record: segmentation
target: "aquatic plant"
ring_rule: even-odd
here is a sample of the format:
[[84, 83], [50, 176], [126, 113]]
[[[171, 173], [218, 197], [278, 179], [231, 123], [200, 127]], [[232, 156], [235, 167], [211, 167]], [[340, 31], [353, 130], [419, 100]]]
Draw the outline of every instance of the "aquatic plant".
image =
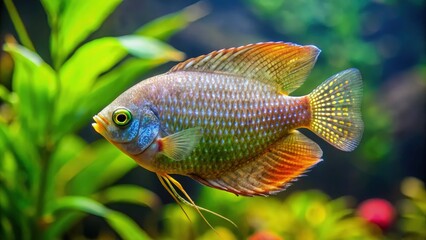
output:
[[[271, 23], [276, 30], [284, 35], [288, 35], [295, 42], [313, 43], [324, 52], [316, 67], [322, 71], [312, 73], [309, 79], [323, 79], [324, 72], [332, 72], [336, 69], [342, 69], [348, 66], [354, 66], [360, 70], [364, 79], [364, 101], [369, 103], [363, 105], [363, 118], [365, 122], [364, 137], [360, 147], [362, 155], [359, 161], [384, 161], [391, 153], [393, 144], [390, 132], [392, 128], [388, 111], [378, 104], [374, 92], [380, 78], [378, 69], [382, 68], [381, 56], [379, 43], [361, 40], [372, 33], [374, 26], [367, 24], [379, 21], [375, 15], [365, 10], [367, 6], [375, 4], [369, 1], [338, 1], [332, 4], [319, 1], [314, 2], [306, 0], [294, 1], [279, 0], [275, 1], [247, 0], [246, 1], [255, 14]], [[311, 81], [306, 83], [305, 87], [310, 88], [315, 83]]]
[[[236, 223], [238, 229], [220, 219], [206, 215], [208, 219], [216, 228], [222, 239], [228, 240], [243, 239], [272, 239], [276, 240], [287, 239], [413, 239], [424, 239], [426, 235], [425, 227], [426, 219], [426, 193], [423, 181], [413, 177], [408, 177], [402, 181], [401, 186], [402, 198], [398, 200], [396, 204], [384, 199], [370, 199], [360, 202], [352, 196], [341, 197], [333, 199], [322, 192], [318, 190], [297, 191], [287, 195], [282, 199], [277, 197], [261, 198], [246, 198], [227, 193], [221, 193], [213, 189], [203, 188], [198, 201], [203, 203], [203, 206], [221, 213], [228, 213], [230, 219]], [[161, 239], [212, 239], [216, 237], [216, 233], [209, 229], [192, 208], [187, 211], [193, 223], [186, 221], [178, 206], [171, 204], [163, 207], [163, 216], [164, 228], [159, 237]]]
[[426, 189], [424, 183], [420, 180], [416, 178], [412, 177], [406, 177], [401, 184], [401, 191], [405, 198], [398, 204], [401, 217], [398, 222], [398, 227], [401, 234], [400, 238], [409, 239], [426, 239]]
[[[209, 219], [221, 235], [222, 239], [258, 239], [262, 236], [268, 236], [272, 239], [381, 239], [383, 236], [379, 229], [372, 224], [356, 215], [354, 207], [354, 199], [350, 197], [344, 197], [332, 199], [321, 191], [314, 190], [294, 192], [282, 200], [276, 197], [264, 198], [249, 198], [237, 197], [231, 194], [219, 194], [214, 190], [203, 188], [199, 201], [203, 202], [203, 206], [222, 212], [233, 213], [230, 217], [237, 225], [238, 229], [218, 219], [213, 218]], [[202, 224], [202, 220], [197, 216], [193, 210], [189, 211], [195, 222], [191, 228], [191, 223], [185, 225], [184, 217], [179, 214], [179, 209], [173, 205], [165, 207], [164, 220], [166, 224], [163, 234], [164, 239], [190, 239], [191, 233], [197, 239], [210, 239], [214, 238], [215, 233]], [[181, 222], [178, 227], [174, 222]]]
[[131, 218], [120, 212], [108, 208], [105, 204], [113, 202], [126, 202], [148, 206], [152, 210], [160, 204], [158, 197], [154, 193], [135, 185], [109, 185], [136, 166], [132, 161], [123, 160], [123, 155], [105, 140], [88, 144], [75, 133], [88, 123], [93, 115], [125, 89], [138, 77], [154, 67], [169, 61], [181, 60], [184, 55], [164, 42], [168, 37], [184, 28], [203, 14], [200, 7], [195, 5], [183, 10], [152, 21], [126, 36], [114, 37], [103, 37], [88, 41], [84, 41], [91, 33], [95, 32], [122, 1], [118, 0], [106, 1], [70, 1], [42, 0], [41, 2], [46, 12], [51, 32], [50, 37], [50, 59], [43, 59], [37, 51], [29, 36], [14, 4], [11, 0], [3, 0], [17, 32], [19, 44], [12, 35], [7, 38], [3, 49], [9, 54], [2, 58], [12, 58], [14, 66], [11, 88], [0, 85], [0, 226], [0, 239], [55, 239], [62, 235], [87, 214], [91, 214], [101, 217], [124, 239], [148, 239], [148, 235]]
[[[103, 226], [100, 236], [128, 239], [214, 239], [218, 237], [191, 209], [187, 209], [192, 221], [188, 221], [176, 204], [161, 205], [158, 195], [136, 185], [111, 185], [137, 165], [104, 140], [88, 144], [77, 132], [87, 135], [91, 130], [80, 130], [91, 121], [91, 117], [140, 76], [158, 65], [177, 58], [182, 54], [163, 43], [168, 37], [184, 28], [201, 14], [197, 7], [188, 9], [154, 20], [131, 33], [131, 37], [106, 37], [93, 39], [102, 23], [121, 1], [83, 1], [85, 6], [77, 6], [68, 1], [42, 0], [51, 27], [50, 56], [45, 57], [43, 46], [33, 45], [11, 0], [3, 0], [16, 27], [18, 43], [10, 36], [3, 47], [9, 53], [1, 52], [0, 68], [0, 239], [52, 239], [81, 237], [82, 222], [89, 218], [108, 223], [116, 233]], [[356, 196], [335, 199], [318, 190], [291, 192], [268, 198], [244, 198], [204, 187], [200, 196], [194, 195], [194, 200], [202, 206], [226, 215], [238, 225], [238, 229], [222, 220], [208, 214], [205, 215], [223, 239], [254, 239], [264, 237], [283, 239], [331, 238], [339, 239], [426, 239], [426, 201], [424, 183], [414, 178], [408, 178], [401, 184], [402, 200], [394, 188], [410, 167], [422, 176], [419, 151], [412, 145], [423, 135], [419, 129], [420, 124], [411, 124], [406, 117], [407, 113], [421, 113], [417, 99], [412, 97], [413, 92], [404, 87], [403, 95], [397, 94], [402, 86], [415, 88], [420, 97], [424, 86], [425, 66], [424, 56], [413, 71], [415, 78], [410, 76], [397, 77], [393, 92], [377, 91], [385, 85], [380, 82], [395, 72], [389, 72], [389, 68], [404, 69], [412, 66], [409, 62], [398, 68], [412, 52], [422, 53], [423, 38], [414, 27], [418, 24], [394, 25], [395, 21], [404, 24], [402, 17], [394, 18], [398, 8], [418, 22], [414, 9], [422, 9], [423, 1], [348, 1], [326, 2], [245, 0], [256, 14], [267, 20], [281, 34], [275, 39], [259, 36], [263, 40], [284, 40], [316, 45], [324, 50], [311, 79], [324, 79], [338, 68], [353, 66], [360, 68], [366, 81], [364, 103], [366, 128], [364, 141], [356, 159], [330, 162], [351, 162], [341, 172], [352, 180], [346, 185], [338, 184], [334, 178], [326, 177], [315, 180], [330, 195], [342, 194], [341, 189], [351, 185], [349, 193]], [[383, 231], [354, 214], [361, 197], [386, 197], [395, 208], [395, 220], [388, 230]], [[131, 219], [132, 215], [114, 210], [117, 202], [143, 205], [149, 214], [143, 218], [154, 230], [139, 227], [138, 219]], [[397, 104], [405, 104], [407, 111], [400, 111], [400, 121], [411, 125], [410, 140], [403, 136], [390, 134], [396, 128], [388, 109], [398, 110]], [[362, 32], [377, 29], [379, 21], [389, 21], [387, 27], [402, 30], [382, 33]], [[393, 65], [381, 54], [392, 55], [397, 52], [396, 45], [405, 54], [397, 54]], [[13, 82], [7, 81], [7, 71], [15, 64]], [[394, 95], [385, 109], [377, 102]], [[393, 10], [380, 12], [380, 8], [390, 3]], [[382, 44], [367, 46], [372, 38]], [[152, 48], [139, 48], [137, 44], [151, 44]], [[392, 16], [393, 22], [382, 18], [381, 14]], [[403, 152], [396, 143], [408, 145]], [[417, 79], [421, 79], [418, 85], [408, 85]], [[415, 6], [396, 4], [418, 2]], [[340, 238], [336, 235], [339, 231], [347, 234]], [[218, 37], [209, 42], [221, 42]], [[367, 29], [358, 26], [368, 23]], [[319, 82], [311, 81], [312, 87]]]

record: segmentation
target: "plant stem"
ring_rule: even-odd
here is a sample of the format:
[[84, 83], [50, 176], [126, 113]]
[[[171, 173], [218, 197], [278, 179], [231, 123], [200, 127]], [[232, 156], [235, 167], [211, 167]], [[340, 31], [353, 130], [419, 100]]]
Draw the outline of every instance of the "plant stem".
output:
[[34, 239], [43, 239], [44, 232], [43, 216], [45, 210], [46, 202], [46, 197], [48, 181], [49, 168], [50, 164], [50, 158], [52, 153], [51, 149], [54, 149], [49, 145], [47, 140], [47, 144], [39, 149], [41, 160], [40, 182], [36, 202], [36, 206], [34, 218], [33, 229], [33, 235]]
[[31, 41], [24, 25], [14, 4], [12, 0], [4, 0], [4, 3], [9, 14], [11, 18], [13, 24], [20, 39], [25, 47], [35, 52], [35, 48]]
[[[44, 227], [46, 227], [43, 222], [43, 215], [45, 212], [46, 202], [49, 202], [49, 199], [46, 199], [49, 181], [49, 174], [51, 162], [50, 159], [54, 150], [57, 146], [59, 141], [56, 136], [52, 135], [52, 130], [48, 128], [45, 133], [46, 137], [46, 141], [44, 145], [39, 150], [40, 155], [41, 159], [41, 176], [38, 193], [35, 217], [36, 222], [35, 223], [36, 226], [35, 239], [43, 239], [46, 237], [45, 234]], [[55, 112], [57, 102], [59, 98], [61, 86], [60, 85], [60, 77], [59, 72], [62, 64], [58, 60], [58, 51], [52, 51], [55, 49], [51, 49], [52, 55], [53, 67], [55, 70], [57, 90], [54, 96], [54, 99], [50, 105], [50, 111], [51, 115], [48, 119], [47, 126], [53, 126], [53, 120]], [[51, 42], [54, 38], [57, 42], [58, 36], [58, 21], [51, 22], [52, 32], [52, 37]]]

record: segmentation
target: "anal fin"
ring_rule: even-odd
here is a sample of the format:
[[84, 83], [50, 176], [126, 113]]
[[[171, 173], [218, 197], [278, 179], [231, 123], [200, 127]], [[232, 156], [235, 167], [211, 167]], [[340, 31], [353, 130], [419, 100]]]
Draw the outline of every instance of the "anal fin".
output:
[[294, 130], [282, 139], [267, 149], [261, 154], [237, 169], [233, 169], [220, 175], [219, 178], [211, 179], [196, 175], [190, 175], [195, 179], [206, 185], [240, 195], [250, 196], [259, 195], [269, 195], [284, 190], [288, 185], [292, 181], [321, 160], [322, 155], [322, 151], [318, 145], [298, 131]]

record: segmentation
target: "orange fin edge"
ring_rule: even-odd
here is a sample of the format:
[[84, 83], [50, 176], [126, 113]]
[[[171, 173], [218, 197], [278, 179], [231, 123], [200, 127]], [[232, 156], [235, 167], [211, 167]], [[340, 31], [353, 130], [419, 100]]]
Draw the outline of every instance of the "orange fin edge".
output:
[[257, 196], [255, 195], [267, 196], [284, 190], [289, 184], [315, 165], [322, 160], [322, 151], [318, 145], [298, 131], [294, 129], [291, 133], [271, 146], [263, 153], [244, 164], [238, 168], [221, 174], [216, 178], [204, 178], [203, 176], [191, 175], [195, 180], [208, 186], [240, 195], [249, 196]]
[[185, 71], [206, 72], [210, 72], [234, 75], [251, 79], [275, 86], [279, 92], [288, 94], [301, 86], [306, 79], [314, 65], [321, 50], [312, 45], [308, 45], [304, 46], [291, 43], [279, 42], [259, 42], [261, 43], [250, 44], [243, 46], [224, 49], [212, 52], [208, 54], [189, 59], [174, 66], [169, 72]]

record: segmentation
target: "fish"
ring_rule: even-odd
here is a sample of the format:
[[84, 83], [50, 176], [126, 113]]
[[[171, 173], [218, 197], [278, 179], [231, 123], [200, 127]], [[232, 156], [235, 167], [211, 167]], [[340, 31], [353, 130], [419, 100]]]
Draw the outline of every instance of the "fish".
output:
[[[319, 145], [298, 130], [303, 128], [311, 131], [339, 150], [352, 152], [361, 142], [364, 124], [361, 117], [362, 79], [359, 69], [351, 68], [333, 75], [308, 94], [303, 96], [289, 96], [304, 83], [316, 62], [321, 50], [315, 46], [281, 42], [262, 42], [212, 52], [177, 64], [167, 72], [141, 81], [120, 95], [94, 117], [93, 127], [97, 132], [144, 168], [157, 174], [161, 183], [178, 203], [183, 202], [200, 210], [211, 212], [196, 205], [177, 180], [170, 176], [175, 174], [187, 176], [207, 186], [244, 196], [268, 196], [284, 190], [294, 181], [322, 160], [323, 153]], [[183, 193], [183, 198], [176, 189]]]

